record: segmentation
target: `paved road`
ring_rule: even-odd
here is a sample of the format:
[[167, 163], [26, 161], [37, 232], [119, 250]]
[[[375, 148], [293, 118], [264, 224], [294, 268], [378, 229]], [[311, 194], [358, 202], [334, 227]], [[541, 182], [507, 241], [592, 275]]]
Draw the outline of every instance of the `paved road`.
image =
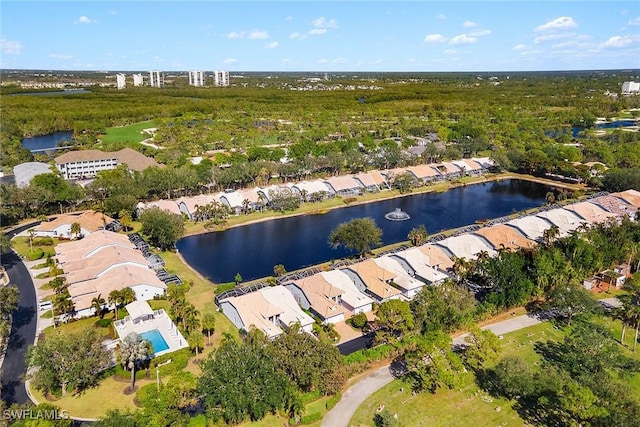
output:
[[[343, 395], [341, 400], [336, 404], [332, 410], [328, 412], [323, 421], [322, 427], [346, 427], [360, 405], [370, 396], [378, 390], [397, 378], [397, 372], [392, 365], [388, 365], [379, 369], [368, 375], [348, 389]], [[489, 329], [497, 335], [501, 335], [541, 323], [543, 321], [538, 318], [528, 315], [523, 315], [482, 327], [483, 330]], [[600, 299], [601, 304], [611, 307], [620, 307], [620, 301], [615, 298]], [[453, 346], [464, 344], [464, 338], [469, 334], [464, 334], [457, 337], [453, 340]]]
[[[28, 270], [15, 252], [11, 251], [1, 256], [1, 263], [5, 268], [10, 279], [10, 284], [18, 287], [20, 291], [19, 309], [13, 313], [12, 329], [9, 337], [8, 348], [2, 366], [2, 377], [0, 378], [2, 383], [1, 398], [9, 404], [15, 403], [22, 404], [30, 401], [26, 391], [24, 376], [26, 372], [26, 364], [25, 357], [28, 346], [34, 343], [37, 325], [37, 304], [35, 288]], [[35, 225], [33, 223], [10, 232], [9, 237]]]

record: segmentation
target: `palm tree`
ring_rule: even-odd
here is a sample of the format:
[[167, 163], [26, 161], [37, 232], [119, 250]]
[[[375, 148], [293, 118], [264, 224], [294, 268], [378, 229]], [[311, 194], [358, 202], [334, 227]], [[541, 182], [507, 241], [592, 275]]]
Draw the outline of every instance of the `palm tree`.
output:
[[455, 256], [452, 258], [454, 263], [453, 266], [453, 271], [458, 277], [460, 282], [461, 281], [466, 277], [466, 275], [469, 267], [469, 263], [467, 261], [464, 257], [455, 257]]
[[210, 347], [211, 343], [211, 332], [214, 331], [215, 327], [215, 315], [211, 313], [207, 313], [203, 315], [202, 322], [202, 329], [207, 333], [208, 339], [208, 344]]
[[59, 294], [55, 297], [53, 305], [54, 313], [54, 324], [56, 315], [69, 314], [73, 312], [75, 308], [74, 304], [68, 291], [64, 291], [66, 292]]
[[420, 246], [427, 242], [428, 234], [426, 228], [422, 223], [418, 228], [414, 228], [409, 231], [407, 238], [409, 239], [413, 246]]
[[118, 307], [121, 302], [122, 298], [122, 296], [121, 291], [117, 290], [113, 290], [109, 293], [108, 298], [108, 302], [114, 306], [114, 316], [115, 320], [118, 320]]
[[128, 288], [124, 288], [120, 291], [121, 295], [121, 304], [126, 305], [136, 300], [136, 295], [134, 290], [133, 292], [133, 289], [126, 287]]
[[76, 240], [80, 235], [81, 231], [81, 227], [79, 223], [75, 222], [73, 223], [72, 223], [70, 228], [70, 232], [72, 236], [75, 236]]
[[555, 240], [560, 234], [559, 226], [553, 225], [548, 229], [546, 229], [543, 233], [543, 240], [545, 244], [545, 246], [549, 247]]
[[100, 318], [103, 318], [103, 305], [105, 304], [105, 300], [101, 296], [101, 294], [97, 295], [99, 296], [93, 298], [91, 302], [91, 307], [94, 308], [94, 312], [95, 316], [100, 315]]
[[134, 390], [135, 382], [135, 372], [137, 367], [148, 358], [150, 352], [149, 349], [149, 345], [148, 341], [144, 340], [137, 334], [132, 332], [124, 338], [121, 342], [119, 351], [121, 362], [125, 368], [131, 370], [131, 383], [130, 390]]
[[199, 311], [191, 304], [187, 304], [184, 309], [182, 319], [183, 329], [187, 332], [200, 329], [201, 326], [199, 316]]
[[121, 209], [119, 213], [119, 221], [123, 227], [125, 232], [129, 230], [132, 222], [132, 215], [130, 211], [125, 209]]
[[187, 339], [189, 345], [192, 350], [195, 350], [196, 356], [196, 361], [199, 354], [199, 349], [203, 347], [203, 336], [201, 332], [197, 330], [194, 329], [188, 334]]

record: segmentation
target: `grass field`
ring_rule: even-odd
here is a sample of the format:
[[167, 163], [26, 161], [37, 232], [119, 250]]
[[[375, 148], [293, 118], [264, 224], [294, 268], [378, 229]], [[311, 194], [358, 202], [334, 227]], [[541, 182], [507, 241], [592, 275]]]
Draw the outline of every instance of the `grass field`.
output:
[[[385, 409], [397, 415], [401, 426], [487, 426], [522, 426], [526, 424], [512, 408], [513, 402], [491, 397], [481, 390], [474, 382], [456, 390], [439, 390], [436, 394], [424, 393], [412, 394], [409, 384], [401, 380], [395, 380], [372, 395], [360, 406], [348, 425], [355, 426], [374, 426], [373, 416], [383, 404]], [[547, 322], [504, 335], [501, 357], [512, 355], [520, 356], [533, 365], [539, 365], [542, 357], [533, 350], [535, 342], [560, 341], [567, 335], [567, 330], [554, 327], [552, 323]], [[603, 325], [613, 334], [614, 338], [619, 339], [621, 332], [621, 323], [606, 317], [597, 317], [595, 323]], [[626, 347], [622, 352], [640, 361], [640, 349], [634, 354], [629, 349], [632, 345], [634, 331], [629, 331], [625, 340]], [[628, 382], [640, 400], [640, 374], [636, 373], [630, 377]]]
[[124, 143], [133, 142], [138, 143], [149, 137], [147, 134], [143, 134], [141, 133], [143, 129], [152, 128], [156, 126], [154, 121], [147, 121], [145, 122], [136, 123], [122, 127], [115, 127], [107, 128], [105, 133], [100, 139], [105, 143]]

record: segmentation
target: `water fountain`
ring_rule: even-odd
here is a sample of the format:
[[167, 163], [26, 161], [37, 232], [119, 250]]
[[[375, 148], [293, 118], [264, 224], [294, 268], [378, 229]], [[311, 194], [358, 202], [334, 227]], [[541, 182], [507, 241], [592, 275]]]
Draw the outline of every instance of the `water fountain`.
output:
[[402, 211], [400, 208], [396, 208], [395, 210], [384, 215], [387, 220], [394, 221], [405, 221], [410, 219], [410, 217], [407, 213]]

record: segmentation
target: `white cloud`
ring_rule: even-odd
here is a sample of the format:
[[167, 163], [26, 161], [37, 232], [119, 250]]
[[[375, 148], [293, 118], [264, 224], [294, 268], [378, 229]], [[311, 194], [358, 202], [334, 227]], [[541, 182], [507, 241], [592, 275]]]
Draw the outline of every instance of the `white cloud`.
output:
[[275, 41], [268, 43], [264, 46], [267, 49], [273, 49], [278, 47], [279, 46], [279, 42]]
[[307, 36], [306, 34], [302, 34], [298, 32], [292, 32], [289, 37], [290, 39], [299, 40], [303, 40], [307, 38]]
[[454, 37], [450, 40], [450, 44], [454, 45], [459, 44], [472, 44], [477, 42], [477, 38], [468, 36], [467, 34], [461, 34], [459, 35]]
[[426, 43], [441, 43], [447, 41], [447, 38], [441, 34], [437, 33], [439, 34], [429, 34], [425, 36], [424, 41]]
[[613, 36], [604, 42], [600, 44], [600, 48], [621, 48], [630, 45], [633, 41], [632, 37], [628, 36]]
[[372, 65], [379, 65], [383, 63], [384, 61], [381, 59], [377, 59], [369, 63]]
[[287, 66], [293, 65], [294, 63], [294, 61], [292, 59], [288, 58], [283, 58], [282, 63], [282, 65]]
[[470, 36], [475, 37], [486, 36], [492, 34], [492, 31], [487, 29], [482, 29], [484, 30], [479, 30], [469, 33]]
[[518, 44], [511, 49], [515, 51], [520, 51], [526, 48], [527, 46], [524, 44]]
[[315, 19], [311, 22], [312, 26], [316, 28], [337, 28], [338, 26], [337, 21], [334, 19], [330, 19], [328, 20], [323, 17], [318, 17], [320, 18]]
[[233, 39], [240, 39], [245, 37], [245, 33], [243, 30], [242, 32], [232, 31], [227, 36], [228, 38]]
[[235, 58], [228, 58], [224, 60], [223, 63], [229, 65], [237, 63], [237, 59]]
[[537, 44], [544, 42], [551, 41], [568, 38], [575, 36], [575, 33], [550, 33], [552, 34], [547, 34], [539, 36], [534, 39], [534, 43]]
[[318, 60], [317, 63], [320, 64], [328, 64], [330, 61], [326, 59], [323, 58], [323, 59]]
[[326, 33], [328, 29], [324, 28], [315, 28], [311, 30], [310, 30], [308, 34], [311, 35], [321, 35]]
[[468, 21], [463, 22], [462, 26], [466, 28], [472, 28], [477, 26], [478, 24], [472, 21], [466, 20]]
[[448, 17], [446, 15], [441, 13], [442, 14], [438, 14], [437, 17], [438, 20], [444, 20]]
[[577, 23], [572, 17], [562, 16], [547, 22], [544, 24], [540, 25], [533, 30], [536, 32], [553, 31], [563, 29], [575, 28], [579, 25]]
[[80, 16], [75, 22], [77, 24], [82, 24], [87, 25], [93, 23], [97, 23], [97, 21], [89, 18], [89, 17], [82, 15], [84, 16]]
[[57, 54], [53, 53], [55, 54], [49, 54], [49, 57], [55, 59], [69, 60], [73, 58], [73, 56], [69, 55], [61, 54]]
[[628, 25], [633, 26], [640, 26], [640, 16], [637, 17], [633, 19], [628, 22]]
[[21, 54], [22, 46], [20, 42], [5, 39], [4, 37], [0, 37], [0, 51], [5, 54]]
[[253, 40], [257, 40], [266, 39], [270, 38], [268, 32], [254, 29], [255, 30], [251, 30], [248, 35], [248, 39]]

